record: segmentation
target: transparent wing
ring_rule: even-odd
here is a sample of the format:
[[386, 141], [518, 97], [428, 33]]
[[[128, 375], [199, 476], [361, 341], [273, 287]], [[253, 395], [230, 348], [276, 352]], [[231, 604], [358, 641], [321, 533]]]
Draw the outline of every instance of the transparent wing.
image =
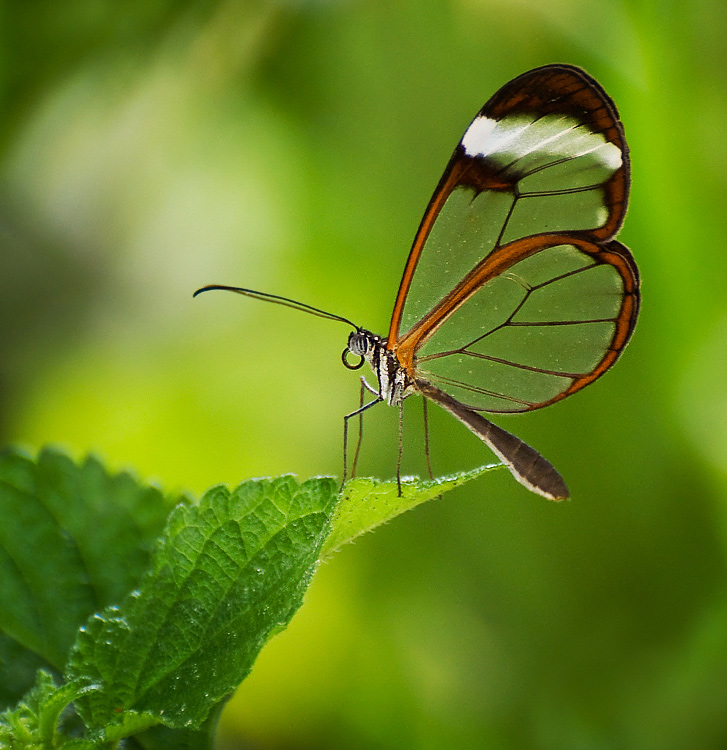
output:
[[472, 409], [494, 412], [520, 412], [542, 407], [567, 396], [596, 379], [612, 365], [629, 337], [637, 315], [638, 302], [633, 278], [635, 267], [627, 248], [612, 240], [605, 249], [583, 240], [566, 244], [561, 236], [540, 236], [536, 252], [515, 254], [526, 243], [519, 242], [508, 248], [507, 267], [475, 285], [475, 291], [436, 326], [428, 337], [420, 339], [414, 358], [417, 377], [432, 383]]
[[613, 363], [630, 336], [638, 309], [638, 273], [629, 250], [611, 239], [623, 220], [629, 185], [628, 152], [615, 108], [601, 87], [581, 70], [567, 66], [547, 66], [524, 74], [501, 89], [480, 111], [461, 140], [427, 209], [405, 268], [390, 327], [388, 345], [415, 379], [428, 380], [472, 408], [491, 411], [523, 411], [550, 404], [593, 381]]

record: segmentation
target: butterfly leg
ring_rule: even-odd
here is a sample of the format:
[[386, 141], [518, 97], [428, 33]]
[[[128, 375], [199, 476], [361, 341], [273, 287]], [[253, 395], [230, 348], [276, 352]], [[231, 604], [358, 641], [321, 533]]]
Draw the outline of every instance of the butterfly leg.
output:
[[[358, 425], [359, 425], [357, 442], [351, 469], [351, 478], [355, 477], [358, 460], [362, 443], [363, 433], [363, 412], [359, 410], [358, 419]], [[365, 378], [361, 377], [359, 409], [361, 409], [364, 405], [364, 398], [367, 384]]]
[[361, 379], [362, 391], [362, 399], [363, 397], [363, 390], [364, 388], [374, 395], [380, 397], [379, 391], [369, 384], [366, 380], [364, 376], [361, 376], [360, 381]]
[[396, 474], [398, 495], [400, 497], [402, 496], [401, 483], [401, 465], [403, 449], [403, 399], [398, 406], [399, 413], [398, 426], [398, 447], [397, 470]]
[[[377, 398], [367, 404], [363, 404], [357, 409], [344, 417], [343, 453], [343, 476], [341, 486], [342, 490], [348, 475], [347, 467], [348, 467], [347, 457], [348, 441], [348, 421], [353, 417], [362, 415], [366, 410], [378, 403], [383, 401], [376, 391]], [[371, 389], [362, 377], [362, 382], [361, 401], [363, 401], [363, 390], [365, 386], [370, 391]], [[358, 456], [358, 448], [357, 446], [356, 457], [356, 461]], [[352, 475], [355, 471], [355, 460]]]
[[361, 410], [364, 405], [364, 396], [366, 390], [378, 397], [379, 393], [366, 381], [365, 377], [361, 376], [359, 412], [359, 433], [355, 452], [351, 470], [351, 479], [355, 476], [358, 459], [362, 442], [363, 430], [363, 411]]
[[424, 396], [422, 399], [423, 411], [423, 422], [424, 436], [425, 454], [429, 476], [433, 481], [433, 473], [431, 464], [429, 440], [428, 413], [427, 400]]

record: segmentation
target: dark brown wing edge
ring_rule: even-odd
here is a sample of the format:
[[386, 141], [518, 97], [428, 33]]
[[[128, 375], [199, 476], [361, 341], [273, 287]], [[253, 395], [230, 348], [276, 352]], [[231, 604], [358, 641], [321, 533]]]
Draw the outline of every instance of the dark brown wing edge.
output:
[[497, 119], [516, 112], [546, 114], [555, 113], [569, 115], [578, 121], [589, 124], [593, 132], [600, 132], [611, 143], [617, 146], [622, 155], [622, 165], [604, 185], [609, 213], [608, 221], [601, 227], [587, 233], [590, 237], [603, 242], [614, 237], [621, 227], [626, 211], [630, 188], [630, 159], [623, 126], [615, 103], [598, 81], [581, 68], [566, 64], [550, 64], [526, 72], [507, 83], [492, 96], [477, 115]]
[[553, 466], [534, 449], [515, 436], [497, 426], [478, 413], [469, 409], [452, 397], [425, 381], [416, 381], [416, 387], [423, 396], [430, 399], [449, 412], [464, 424], [488, 446], [507, 466], [516, 480], [529, 490], [551, 500], [558, 501], [569, 498], [569, 491], [562, 477]]
[[569, 388], [556, 398], [533, 407], [539, 408], [567, 397], [595, 381], [614, 365], [630, 340], [637, 322], [640, 306], [640, 290], [641, 284], [638, 269], [629, 248], [614, 239], [601, 246], [601, 251], [594, 257], [601, 262], [606, 262], [618, 271], [624, 284], [624, 290], [621, 307], [617, 317], [614, 336], [608, 349], [601, 361], [591, 372], [576, 378]]

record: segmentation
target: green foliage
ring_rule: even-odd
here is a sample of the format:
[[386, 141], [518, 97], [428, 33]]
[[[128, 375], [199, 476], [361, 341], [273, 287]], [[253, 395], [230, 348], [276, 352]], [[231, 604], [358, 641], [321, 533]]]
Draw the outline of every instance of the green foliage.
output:
[[173, 512], [154, 559], [153, 569], [120, 607], [114, 607], [93, 618], [80, 635], [70, 661], [70, 675], [88, 684], [102, 684], [105, 689], [82, 702], [82, 714], [90, 726], [104, 726], [122, 709], [136, 709], [164, 717], [164, 723], [172, 727], [200, 726], [212, 707], [233, 690], [251, 669], [255, 656], [273, 632], [284, 627], [300, 605], [325, 535], [336, 494], [333, 479], [314, 479], [299, 485], [291, 476], [273, 480], [255, 480], [244, 483], [231, 493], [222, 486], [208, 491], [197, 506], [180, 506]]
[[0, 454], [0, 587], [3, 593], [3, 605], [0, 611], [0, 696], [5, 706], [16, 701], [31, 685], [33, 672], [17, 671], [18, 663], [34, 664], [58, 671], [64, 666], [78, 629], [90, 614], [120, 600], [138, 581], [149, 564], [151, 548], [162, 529], [174, 500], [164, 498], [158, 488], [141, 485], [127, 473], [110, 476], [96, 459], [89, 458], [79, 466], [57, 451], [43, 450], [35, 461], [18, 452], [6, 451]]
[[[44, 450], [36, 461], [9, 450], [0, 459], [0, 511], [5, 520], [1, 550], [0, 586], [5, 593], [1, 634], [17, 655], [32, 655], [59, 673], [58, 678], [39, 670], [36, 683], [17, 707], [7, 710], [0, 721], [0, 740], [9, 748], [15, 743], [82, 748], [112, 746], [121, 739], [143, 733], [145, 747], [207, 747], [221, 706], [250, 671], [259, 652], [271, 636], [285, 628], [300, 605], [321, 555], [329, 555], [346, 542], [410, 508], [478, 476], [483, 470], [430, 482], [405, 481], [400, 497], [395, 484], [363, 479], [349, 481], [340, 498], [334, 478], [315, 478], [299, 483], [291, 476], [245, 481], [233, 490], [213, 486], [196, 504], [185, 498], [170, 514], [163, 533], [149, 552], [170, 504], [163, 494], [126, 474], [110, 475], [95, 458], [78, 465], [54, 450]], [[8, 694], [33, 677], [30, 673], [9, 683]], [[3, 667], [9, 675], [13, 665], [5, 661]]]

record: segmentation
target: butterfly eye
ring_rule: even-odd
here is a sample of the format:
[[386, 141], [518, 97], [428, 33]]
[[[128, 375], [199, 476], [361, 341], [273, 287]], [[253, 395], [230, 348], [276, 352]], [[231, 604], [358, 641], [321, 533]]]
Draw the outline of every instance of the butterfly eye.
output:
[[365, 357], [361, 354], [358, 354], [359, 360], [356, 362], [350, 362], [348, 358], [349, 353], [353, 353], [348, 346], [342, 351], [342, 361], [345, 367], [350, 370], [356, 370], [361, 368], [364, 362]]

